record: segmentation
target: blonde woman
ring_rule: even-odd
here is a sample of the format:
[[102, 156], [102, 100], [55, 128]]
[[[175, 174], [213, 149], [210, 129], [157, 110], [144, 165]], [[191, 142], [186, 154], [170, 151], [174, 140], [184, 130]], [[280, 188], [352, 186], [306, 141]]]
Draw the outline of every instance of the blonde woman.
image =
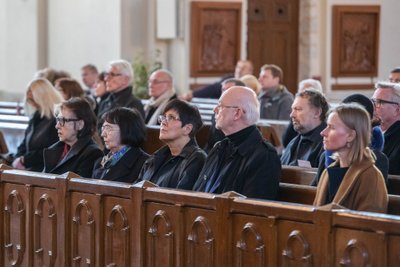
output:
[[47, 79], [41, 78], [32, 81], [29, 83], [25, 99], [25, 114], [30, 117], [28, 127], [25, 132], [25, 136], [22, 142], [18, 147], [16, 154], [12, 156], [14, 159], [12, 165], [14, 168], [31, 170], [32, 171], [42, 171], [44, 166], [43, 163], [43, 149], [49, 146], [58, 140], [57, 130], [55, 129], [56, 121], [54, 115], [54, 106], [62, 102], [63, 98], [60, 94]]
[[321, 133], [325, 150], [329, 150], [334, 152], [333, 156], [335, 160], [322, 174], [317, 190], [316, 196], [314, 202], [315, 207], [329, 204], [332, 208], [344, 208], [361, 211], [386, 212], [388, 201], [388, 196], [384, 179], [381, 173], [374, 164], [375, 160], [373, 153], [368, 147], [371, 131], [371, 125], [369, 116], [366, 110], [359, 105], [354, 103], [342, 104], [331, 111], [327, 121], [327, 126]]

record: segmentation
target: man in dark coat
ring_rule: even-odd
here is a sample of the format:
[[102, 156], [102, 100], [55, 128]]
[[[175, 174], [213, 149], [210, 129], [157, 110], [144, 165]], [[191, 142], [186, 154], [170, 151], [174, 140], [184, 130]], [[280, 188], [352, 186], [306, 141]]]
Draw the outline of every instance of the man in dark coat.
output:
[[255, 125], [259, 118], [259, 103], [255, 94], [251, 89], [244, 87], [234, 86], [224, 92], [221, 97], [218, 105], [215, 109], [216, 115], [216, 127], [224, 132], [226, 138], [216, 144], [207, 157], [206, 162], [193, 188], [193, 190], [212, 193], [223, 193], [229, 191], [235, 191], [248, 197], [267, 199], [276, 199], [278, 193], [280, 174], [281, 176], [281, 165], [275, 149], [271, 144], [264, 140], [261, 134]]
[[400, 84], [398, 83], [380, 82], [375, 85], [376, 89], [371, 100], [374, 101], [376, 117], [380, 119], [381, 123], [381, 128], [384, 133], [384, 144], [383, 153], [389, 158], [389, 174], [400, 175]]
[[[121, 107], [136, 108], [144, 119], [144, 110], [143, 105], [140, 100], [133, 95], [132, 88], [133, 72], [132, 67], [130, 63], [124, 60], [117, 60], [109, 63], [108, 70], [105, 77], [106, 85], [106, 90], [110, 93], [108, 97], [102, 102], [100, 104], [97, 115], [98, 119], [101, 119], [101, 116], [106, 112], [116, 107]], [[103, 122], [100, 120], [98, 124], [100, 128]]]
[[291, 140], [284, 151], [281, 158], [282, 165], [286, 165], [318, 168], [320, 156], [323, 151], [323, 146], [321, 132], [326, 126], [325, 120], [329, 106], [325, 97], [319, 92], [313, 89], [306, 89], [306, 90], [297, 94], [292, 106], [292, 111], [290, 114], [294, 129], [298, 134], [295, 138]]

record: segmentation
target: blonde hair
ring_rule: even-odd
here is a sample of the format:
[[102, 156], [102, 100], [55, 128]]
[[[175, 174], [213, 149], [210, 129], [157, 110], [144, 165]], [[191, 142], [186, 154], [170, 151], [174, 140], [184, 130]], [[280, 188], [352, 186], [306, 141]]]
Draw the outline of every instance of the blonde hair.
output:
[[[349, 158], [351, 163], [356, 162], [361, 162], [365, 157], [365, 152], [368, 158], [374, 159], [370, 149], [368, 147], [371, 137], [371, 126], [370, 117], [367, 111], [360, 105], [356, 103], [350, 103], [346, 104], [341, 104], [332, 110], [331, 113], [335, 112], [343, 123], [350, 129], [355, 131], [356, 135], [350, 146]], [[335, 154], [334, 159], [338, 158]]]
[[239, 79], [245, 84], [245, 86], [250, 88], [258, 95], [260, 92], [262, 87], [258, 80], [255, 76], [250, 74], [247, 74], [243, 76]]
[[60, 103], [63, 101], [63, 97], [61, 95], [47, 79], [43, 78], [35, 79], [28, 84], [28, 89], [26, 90], [31, 90], [32, 96], [34, 101], [37, 105], [37, 107], [33, 107], [28, 101], [27, 97], [25, 97], [25, 111], [29, 117], [37, 110], [40, 114], [41, 117], [45, 117], [49, 119], [54, 116], [54, 109], [55, 105]]

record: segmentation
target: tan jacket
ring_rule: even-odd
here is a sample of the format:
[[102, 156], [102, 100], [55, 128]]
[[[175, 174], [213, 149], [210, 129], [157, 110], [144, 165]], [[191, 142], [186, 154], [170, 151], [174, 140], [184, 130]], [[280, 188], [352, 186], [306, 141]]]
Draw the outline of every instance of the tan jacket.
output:
[[[333, 207], [341, 206], [352, 210], [376, 212], [386, 212], [388, 203], [388, 195], [384, 179], [380, 171], [375, 166], [372, 160], [366, 157], [362, 161], [361, 163], [353, 163], [347, 171], [331, 204], [329, 203], [325, 203], [328, 191], [329, 177], [326, 169], [322, 174], [317, 189], [316, 196], [314, 200], [314, 206], [321, 206], [325, 204], [329, 204]], [[331, 166], [338, 165], [337, 161], [330, 165]]]

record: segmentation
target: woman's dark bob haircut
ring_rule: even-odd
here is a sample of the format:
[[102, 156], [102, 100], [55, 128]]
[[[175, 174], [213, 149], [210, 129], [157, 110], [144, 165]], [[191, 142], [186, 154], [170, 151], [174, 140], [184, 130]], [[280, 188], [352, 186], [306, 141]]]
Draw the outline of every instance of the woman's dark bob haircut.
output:
[[171, 110], [175, 110], [177, 112], [181, 122], [182, 122], [182, 126], [189, 124], [193, 125], [190, 135], [191, 138], [194, 138], [198, 131], [203, 125], [202, 121], [201, 116], [197, 107], [189, 104], [188, 102], [182, 100], [176, 99], [172, 99], [166, 106], [164, 110], [164, 115], [167, 111]]
[[102, 116], [103, 120], [109, 123], [118, 125], [120, 129], [121, 144], [130, 146], [135, 147], [140, 147], [144, 141], [146, 136], [146, 127], [143, 119], [139, 112], [135, 109], [128, 108], [122, 107], [117, 107], [107, 112]]

